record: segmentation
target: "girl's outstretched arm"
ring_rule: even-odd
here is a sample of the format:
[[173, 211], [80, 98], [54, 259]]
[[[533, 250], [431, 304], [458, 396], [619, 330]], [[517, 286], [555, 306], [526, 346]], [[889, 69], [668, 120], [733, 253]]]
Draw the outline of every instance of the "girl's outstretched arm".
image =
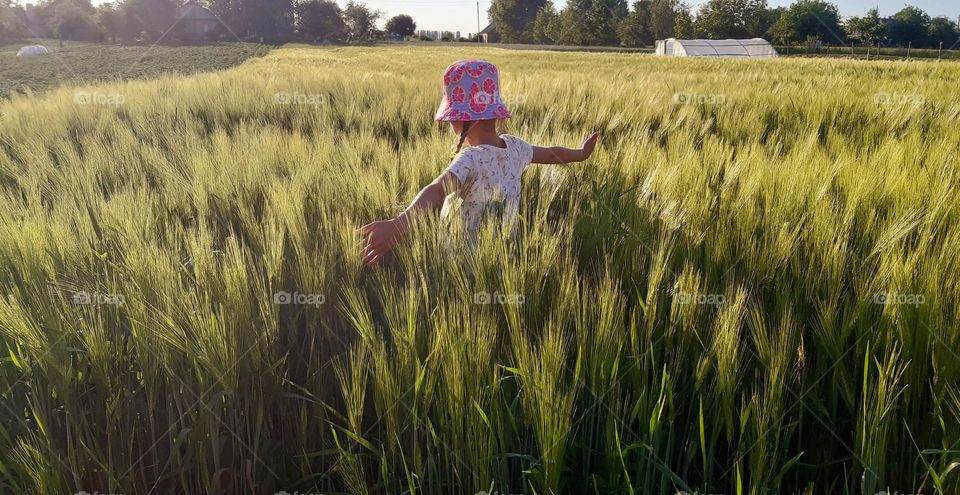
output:
[[533, 147], [533, 154], [532, 163], [541, 164], [564, 164], [584, 161], [591, 156], [595, 148], [597, 142], [600, 136], [600, 132], [595, 132], [585, 140], [580, 149], [573, 149], [561, 147]]
[[441, 207], [447, 195], [459, 189], [459, 180], [450, 172], [445, 172], [420, 191], [408, 207], [396, 217], [392, 219], [373, 222], [362, 227], [359, 232], [363, 238], [363, 262], [368, 265], [376, 264], [385, 254], [391, 250], [408, 231], [412, 220], [420, 211], [437, 209]]

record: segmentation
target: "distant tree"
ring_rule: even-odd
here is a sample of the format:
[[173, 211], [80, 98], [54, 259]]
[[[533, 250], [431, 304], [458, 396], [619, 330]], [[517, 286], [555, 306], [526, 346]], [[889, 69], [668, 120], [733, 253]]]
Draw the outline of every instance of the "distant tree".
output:
[[890, 38], [893, 43], [905, 46], [911, 43], [915, 46], [921, 46], [926, 43], [929, 31], [930, 18], [928, 14], [919, 8], [912, 6], [907, 6], [892, 16], [892, 22], [889, 31]]
[[9, 0], [0, 0], [0, 43], [6, 43], [14, 41], [20, 37], [20, 23], [17, 18], [17, 15], [12, 4]]
[[568, 0], [566, 6], [561, 13], [561, 22], [564, 32], [565, 44], [578, 45], [598, 45], [603, 43], [596, 34], [602, 30], [602, 17], [595, 14], [593, 0]]
[[96, 22], [104, 36], [112, 43], [116, 42], [121, 38], [123, 31], [123, 27], [124, 17], [122, 12], [118, 10], [114, 4], [110, 3], [105, 3], [97, 7], [95, 15]]
[[700, 11], [695, 22], [696, 32], [705, 37], [714, 39], [727, 38], [748, 38], [765, 36], [769, 28], [767, 24], [768, 12], [766, 0], [710, 0]]
[[562, 33], [560, 30], [559, 15], [552, 1], [548, 1], [545, 5], [542, 6], [534, 21], [533, 34], [534, 41], [541, 43], [548, 43], [555, 44], [560, 40]]
[[652, 33], [650, 28], [651, 24], [651, 16], [652, 0], [643, 0], [634, 2], [632, 10], [621, 22], [618, 27], [618, 36], [621, 44], [627, 46], [647, 46], [651, 44], [655, 41], [655, 37]]
[[845, 27], [849, 36], [865, 44], [872, 45], [887, 38], [887, 26], [883, 19], [879, 16], [879, 11], [875, 8], [869, 10], [865, 16], [861, 17], [852, 17], [847, 20]]
[[960, 33], [957, 26], [951, 19], [944, 17], [934, 17], [930, 22], [928, 32], [928, 42], [931, 47], [938, 48], [942, 42], [943, 48], [951, 49], [955, 47], [960, 39]]
[[506, 43], [526, 43], [534, 40], [534, 27], [537, 17], [541, 10], [548, 2], [547, 0], [492, 0], [488, 12], [491, 23], [499, 33], [502, 41]]
[[343, 18], [343, 12], [335, 0], [308, 0], [295, 4], [296, 28], [301, 37], [310, 41], [339, 41], [345, 38], [347, 28]]
[[675, 37], [681, 39], [687, 39], [694, 38], [696, 35], [693, 18], [688, 10], [684, 9], [677, 14], [675, 24]]
[[787, 45], [796, 42], [799, 37], [792, 22], [788, 18], [790, 14], [785, 10], [771, 27], [769, 33], [769, 39], [776, 44]]
[[126, 0], [123, 6], [129, 26], [138, 28], [145, 41], [170, 43], [176, 40], [168, 36], [177, 19], [177, 6], [173, 0]]
[[134, 9], [127, 3], [121, 3], [116, 7], [121, 17], [120, 39], [122, 44], [130, 44], [136, 42], [142, 31], [142, 27], [138, 18], [135, 13]]
[[765, 38], [769, 39], [771, 32], [773, 28], [777, 23], [785, 14], [788, 8], [780, 6], [782, 7], [777, 7], [767, 10], [766, 15], [766, 20], [768, 24]]
[[52, 16], [47, 17], [48, 28], [53, 35], [59, 39], [82, 41], [98, 41], [101, 37], [100, 30], [93, 16], [95, 10], [88, 0], [63, 0], [57, 3], [48, 5], [53, 9]]
[[632, 12], [618, 25], [618, 33], [622, 44], [632, 46], [646, 46], [653, 45], [656, 40], [668, 38], [676, 36], [677, 24], [678, 17], [684, 14], [683, 22], [689, 23], [688, 36], [693, 37], [692, 20], [686, 6], [677, 0], [641, 0], [634, 2]]
[[271, 43], [281, 43], [291, 39], [294, 31], [294, 12], [292, 0], [249, 0], [244, 3], [244, 13], [249, 19], [248, 24], [249, 28], [258, 40]]
[[343, 16], [349, 33], [350, 40], [355, 41], [359, 41], [369, 39], [372, 32], [378, 19], [382, 16], [382, 12], [371, 9], [361, 2], [350, 0], [345, 7]]
[[610, 45], [618, 43], [619, 23], [628, 16], [629, 12], [626, 0], [569, 0], [564, 11], [565, 17], [564, 21], [568, 28], [577, 28], [578, 32], [576, 37], [581, 45]]
[[594, 10], [595, 14], [599, 20], [598, 29], [595, 33], [598, 40], [597, 44], [614, 45], [618, 43], [618, 32], [619, 24], [629, 15], [629, 9], [627, 0], [594, 0]]
[[576, 8], [572, 8], [568, 3], [568, 6], [554, 16], [550, 21], [548, 25], [548, 32], [556, 44], [571, 45], [586, 45], [595, 43], [594, 37], [588, 30], [585, 23], [583, 23], [583, 13]]
[[821, 40], [836, 43], [844, 43], [845, 36], [837, 6], [824, 0], [798, 0], [785, 11], [771, 28], [771, 37], [778, 43], [786, 44], [805, 41], [810, 39]]
[[393, 17], [387, 22], [385, 27], [387, 33], [394, 34], [406, 37], [415, 34], [417, 26], [415, 22], [411, 16], [402, 14]]
[[[266, 42], [277, 43], [292, 39], [297, 22], [295, 18], [298, 10], [294, 4], [296, 0], [205, 0], [205, 5], [214, 13], [230, 35], [257, 41], [261, 39]], [[185, 3], [186, 0], [175, 0], [179, 3]]]
[[206, 0], [206, 5], [232, 32], [238, 36], [252, 33], [252, 28], [249, 23], [245, 0]]
[[675, 36], [676, 20], [678, 14], [683, 7], [678, 0], [651, 0], [649, 25], [648, 28], [654, 39], [663, 39]]
[[774, 25], [786, 10], [783, 6], [772, 9], [769, 8], [766, 0], [763, 0], [762, 7], [755, 11], [756, 16], [748, 20], [746, 24], [750, 37], [759, 38], [770, 39], [770, 34]]

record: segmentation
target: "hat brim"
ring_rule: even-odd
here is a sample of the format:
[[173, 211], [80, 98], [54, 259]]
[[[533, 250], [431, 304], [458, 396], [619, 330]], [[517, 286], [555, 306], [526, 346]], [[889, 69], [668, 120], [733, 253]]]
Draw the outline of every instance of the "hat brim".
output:
[[462, 108], [458, 105], [443, 101], [435, 115], [435, 120], [439, 122], [472, 121], [503, 119], [508, 119], [513, 117], [506, 105], [499, 103], [485, 105], [484, 112], [478, 112], [468, 107]]

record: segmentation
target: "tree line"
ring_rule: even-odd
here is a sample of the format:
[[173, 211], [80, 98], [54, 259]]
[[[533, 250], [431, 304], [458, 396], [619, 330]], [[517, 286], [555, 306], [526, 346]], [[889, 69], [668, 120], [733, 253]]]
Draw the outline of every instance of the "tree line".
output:
[[[582, 45], [652, 46], [658, 38], [764, 38], [781, 45], [805, 43], [846, 44], [955, 48], [960, 37], [957, 23], [945, 17], [932, 17], [918, 7], [908, 6], [886, 18], [873, 8], [863, 16], [842, 18], [836, 5], [826, 0], [797, 0], [788, 7], [769, 8], [766, 0], [710, 0], [695, 13], [681, 0], [641, 0], [628, 4], [627, 0], [570, 0], [560, 9], [550, 0], [492, 0], [488, 13], [501, 41], [511, 43], [540, 43]], [[384, 31], [376, 29], [384, 14], [354, 0], [341, 7], [335, 0], [205, 0], [205, 4], [220, 20], [210, 38], [275, 43], [297, 40], [316, 42], [357, 42], [379, 37], [386, 32], [408, 38], [416, 32], [416, 24], [410, 16], [400, 15], [388, 20]], [[189, 38], [177, 23], [183, 0], [122, 0], [93, 7], [91, 0], [41, 0], [32, 13], [8, 0], [0, 0], [0, 43], [23, 38], [41, 37], [85, 41], [110, 41], [128, 43], [179, 43]]]
[[569, 0], [561, 10], [551, 0], [493, 0], [489, 10], [491, 21], [503, 41], [509, 43], [544, 43], [576, 45], [652, 46], [658, 38], [764, 38], [781, 45], [804, 43], [847, 44], [882, 44], [888, 46], [939, 47], [954, 48], [960, 39], [960, 30], [955, 20], [944, 17], [932, 17], [920, 8], [908, 6], [889, 17], [882, 17], [877, 9], [870, 10], [865, 16], [843, 18], [835, 4], [825, 0], [797, 0], [788, 7], [769, 8], [766, 0], [710, 0], [694, 14], [688, 6], [679, 0], [638, 0], [629, 5], [627, 0]]
[[[66, 40], [177, 44], [192, 39], [179, 21], [180, 10], [187, 2], [175, 0], [126, 0], [94, 6], [90, 0], [43, 0], [29, 11], [23, 5], [14, 5], [11, 0], [0, 0], [0, 43], [29, 38], [58, 38]], [[210, 9], [219, 21], [207, 38], [275, 43], [297, 40], [316, 42], [351, 42], [368, 40], [383, 34], [376, 27], [383, 14], [358, 1], [349, 1], [344, 8], [333, 0], [208, 0], [200, 4]], [[414, 35], [416, 25], [410, 16], [400, 15], [387, 21], [388, 31], [404, 36]]]

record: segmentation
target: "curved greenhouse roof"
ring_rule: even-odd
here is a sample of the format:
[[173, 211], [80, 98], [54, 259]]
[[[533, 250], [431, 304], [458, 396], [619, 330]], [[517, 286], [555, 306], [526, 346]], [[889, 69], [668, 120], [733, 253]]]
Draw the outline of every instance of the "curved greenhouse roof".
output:
[[777, 57], [778, 53], [768, 41], [761, 38], [743, 39], [708, 40], [703, 39], [685, 40], [671, 38], [664, 40], [657, 40], [656, 54], [663, 56], [719, 57], [738, 58], [766, 58]]

